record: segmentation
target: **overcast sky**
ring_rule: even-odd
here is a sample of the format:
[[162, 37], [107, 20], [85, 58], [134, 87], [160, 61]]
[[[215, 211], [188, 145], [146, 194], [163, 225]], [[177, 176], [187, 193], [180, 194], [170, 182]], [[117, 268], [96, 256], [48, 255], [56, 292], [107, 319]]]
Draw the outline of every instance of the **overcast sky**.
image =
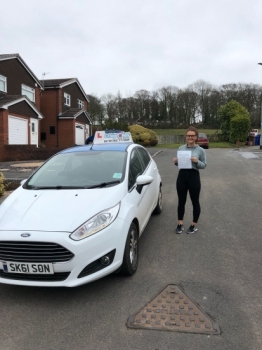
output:
[[10, 0], [1, 2], [0, 54], [18, 53], [41, 81], [43, 72], [46, 79], [77, 77], [87, 94], [93, 94], [99, 97], [106, 93], [116, 94], [119, 90], [123, 97], [129, 96], [142, 89], [153, 91], [165, 86], [176, 86], [183, 89], [200, 79], [217, 86], [229, 83], [247, 83], [262, 84], [262, 67], [256, 63], [262, 62], [262, 0], [221, 0], [217, 1], [205, 0], [47, 0], [43, 1], [29, 0]]

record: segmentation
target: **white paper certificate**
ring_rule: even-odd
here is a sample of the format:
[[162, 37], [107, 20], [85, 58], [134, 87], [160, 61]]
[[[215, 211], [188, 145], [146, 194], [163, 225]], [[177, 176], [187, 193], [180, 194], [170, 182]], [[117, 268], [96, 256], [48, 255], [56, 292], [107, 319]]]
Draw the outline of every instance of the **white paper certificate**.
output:
[[191, 151], [179, 151], [177, 152], [178, 164], [178, 168], [181, 169], [191, 169], [192, 167], [192, 163], [191, 159], [190, 159], [192, 155], [191, 156]]

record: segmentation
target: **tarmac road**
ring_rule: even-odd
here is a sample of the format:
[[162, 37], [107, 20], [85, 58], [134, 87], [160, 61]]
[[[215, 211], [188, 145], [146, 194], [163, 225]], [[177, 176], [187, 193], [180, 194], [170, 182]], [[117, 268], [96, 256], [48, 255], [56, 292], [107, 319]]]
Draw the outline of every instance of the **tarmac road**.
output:
[[[140, 240], [140, 260], [138, 272], [130, 278], [112, 275], [92, 283], [74, 289], [56, 288], [34, 288], [0, 285], [1, 310], [0, 323], [0, 349], [11, 350], [78, 350], [82, 349], [95, 350], [140, 350], [186, 350], [262, 350], [262, 324], [261, 319], [262, 291], [261, 264], [262, 239], [261, 230], [262, 184], [262, 152], [221, 149], [208, 149], [207, 154], [208, 167], [201, 171], [202, 190], [201, 195], [202, 211], [198, 227], [199, 231], [193, 235], [174, 235], [176, 224], [176, 209], [177, 203], [175, 185], [177, 170], [172, 161], [177, 150], [164, 150], [155, 157], [163, 180], [163, 200], [164, 210], [160, 216], [152, 216]], [[222, 335], [204, 335], [151, 330], [130, 329], [126, 327], [127, 319], [138, 311], [169, 283], [178, 284], [220, 327]], [[188, 199], [185, 218], [185, 227], [189, 226], [192, 216], [190, 200]]]

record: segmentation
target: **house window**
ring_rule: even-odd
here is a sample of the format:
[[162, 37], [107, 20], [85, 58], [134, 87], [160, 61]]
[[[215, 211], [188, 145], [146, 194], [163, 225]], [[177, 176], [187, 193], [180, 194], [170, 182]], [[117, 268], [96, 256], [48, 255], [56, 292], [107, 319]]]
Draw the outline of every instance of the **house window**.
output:
[[7, 92], [7, 81], [6, 77], [5, 77], [1, 75], [0, 76], [0, 91]]
[[55, 126], [50, 126], [50, 134], [55, 134]]
[[70, 106], [71, 104], [71, 99], [69, 94], [65, 93], [64, 94], [64, 103], [66, 106]]
[[23, 95], [27, 97], [30, 101], [35, 102], [35, 92], [34, 88], [32, 88], [22, 84], [21, 93], [21, 95]]
[[84, 107], [84, 102], [78, 99], [77, 100], [77, 104], [79, 109], [83, 109]]

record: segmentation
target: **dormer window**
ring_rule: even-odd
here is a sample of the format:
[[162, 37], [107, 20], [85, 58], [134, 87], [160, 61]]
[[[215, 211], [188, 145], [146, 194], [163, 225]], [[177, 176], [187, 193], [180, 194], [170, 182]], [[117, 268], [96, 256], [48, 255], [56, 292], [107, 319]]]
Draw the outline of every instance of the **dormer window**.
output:
[[64, 94], [64, 105], [69, 106], [71, 105], [71, 98], [69, 94], [65, 93]]
[[84, 107], [84, 102], [81, 100], [77, 99], [77, 104], [79, 109], [83, 109]]
[[21, 95], [23, 95], [27, 97], [30, 101], [35, 102], [35, 89], [22, 84], [21, 87]]
[[0, 76], [0, 91], [7, 92], [7, 81], [6, 77], [5, 77], [1, 75]]

